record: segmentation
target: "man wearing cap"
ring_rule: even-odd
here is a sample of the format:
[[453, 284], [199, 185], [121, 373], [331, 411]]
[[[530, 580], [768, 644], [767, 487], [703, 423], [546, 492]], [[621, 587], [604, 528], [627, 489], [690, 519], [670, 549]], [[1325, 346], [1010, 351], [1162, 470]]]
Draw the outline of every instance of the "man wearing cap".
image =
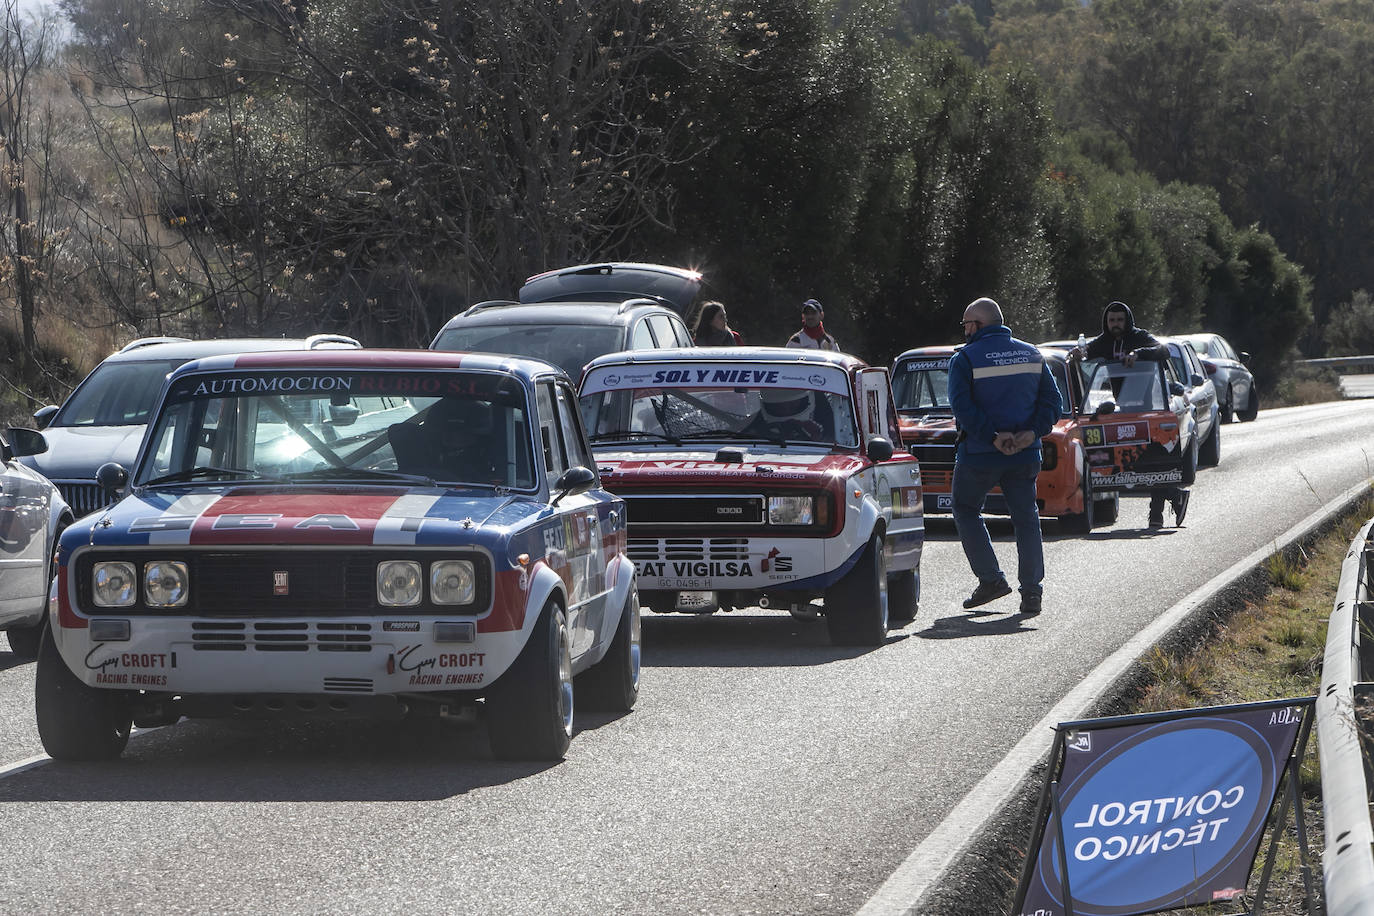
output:
[[1021, 615], [1028, 617], [1041, 613], [1044, 569], [1043, 548], [1035, 484], [1041, 465], [1041, 438], [1049, 433], [1061, 412], [1061, 394], [1038, 347], [1013, 337], [995, 300], [980, 297], [965, 309], [962, 324], [967, 343], [950, 358], [948, 372], [949, 399], [961, 437], [957, 447], [952, 489], [954, 519], [966, 557], [979, 583], [962, 606], [971, 610], [1012, 592], [998, 563], [982, 513], [987, 494], [1000, 485], [1015, 532]]
[[786, 347], [796, 348], [829, 350], [838, 352], [840, 348], [836, 339], [825, 331], [823, 324], [823, 308], [818, 300], [812, 298], [806, 300], [802, 306], [802, 315], [803, 327], [787, 340]]

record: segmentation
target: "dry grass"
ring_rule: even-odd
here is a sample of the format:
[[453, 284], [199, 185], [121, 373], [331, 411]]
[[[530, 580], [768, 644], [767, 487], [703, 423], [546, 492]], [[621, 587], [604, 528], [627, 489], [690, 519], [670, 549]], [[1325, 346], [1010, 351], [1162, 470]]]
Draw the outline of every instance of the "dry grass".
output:
[[[1274, 589], [1267, 597], [1236, 612], [1210, 643], [1188, 654], [1175, 656], [1157, 650], [1145, 663], [1156, 682], [1144, 693], [1135, 713], [1315, 695], [1319, 690], [1326, 631], [1345, 554], [1360, 525], [1374, 513], [1374, 499], [1367, 498], [1357, 510], [1296, 562], [1276, 555], [1266, 563]], [[1296, 916], [1317, 911], [1306, 902], [1298, 852], [1291, 819], [1280, 843], [1264, 911], [1275, 916]], [[1320, 774], [1315, 734], [1311, 735], [1299, 776], [1308, 835], [1313, 885], [1320, 888], [1322, 839]], [[1174, 912], [1207, 916], [1236, 913], [1235, 904], [1178, 910]], [[1267, 837], [1249, 887], [1255, 891], [1267, 844]]]

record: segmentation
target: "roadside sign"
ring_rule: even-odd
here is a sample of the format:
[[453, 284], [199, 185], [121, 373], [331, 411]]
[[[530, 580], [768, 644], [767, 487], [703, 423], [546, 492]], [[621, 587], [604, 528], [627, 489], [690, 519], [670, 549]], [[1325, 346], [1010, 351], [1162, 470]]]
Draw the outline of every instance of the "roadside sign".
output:
[[1277, 794], [1312, 707], [1312, 697], [1065, 723], [1058, 726], [1054, 759], [1030, 848], [1035, 854], [1023, 874], [1013, 913], [1025, 916], [1125, 916], [1230, 900], [1244, 893]]

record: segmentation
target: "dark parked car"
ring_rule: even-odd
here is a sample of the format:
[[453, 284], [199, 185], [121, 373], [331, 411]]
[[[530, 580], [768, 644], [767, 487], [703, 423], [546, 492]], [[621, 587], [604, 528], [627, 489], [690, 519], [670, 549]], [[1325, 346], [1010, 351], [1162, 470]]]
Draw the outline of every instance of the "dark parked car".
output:
[[96, 484], [96, 470], [110, 460], [129, 466], [138, 452], [149, 418], [168, 375], [180, 365], [197, 358], [242, 352], [311, 349], [356, 349], [361, 345], [353, 338], [332, 334], [319, 334], [304, 338], [250, 338], [203, 340], [167, 337], [137, 339], [105, 359], [82, 381], [61, 406], [47, 405], [34, 413], [35, 422], [45, 431], [48, 451], [24, 457], [23, 462], [51, 479], [78, 517], [102, 508], [114, 500]]
[[0, 442], [0, 605], [0, 629], [6, 632], [11, 652], [26, 659], [36, 657], [53, 572], [52, 559], [58, 536], [72, 520], [72, 514], [51, 481], [15, 460], [19, 456], [39, 453], [48, 448], [43, 435], [35, 430], [11, 428]]
[[1251, 372], [1247, 365], [1251, 355], [1246, 352], [1237, 353], [1225, 338], [1213, 333], [1184, 334], [1181, 338], [1191, 343], [1201, 359], [1204, 368], [1214, 385], [1218, 396], [1221, 421], [1228, 424], [1234, 416], [1237, 420], [1248, 421], [1255, 419], [1260, 405], [1260, 397]]
[[598, 356], [619, 351], [692, 346], [692, 340], [683, 319], [696, 296], [702, 277], [693, 271], [647, 264], [610, 263], [567, 268], [540, 274], [527, 280], [519, 294], [519, 301], [499, 300], [478, 303], [448, 321], [432, 341], [430, 349], [491, 352], [540, 358], [564, 369], [576, 381], [586, 364]]

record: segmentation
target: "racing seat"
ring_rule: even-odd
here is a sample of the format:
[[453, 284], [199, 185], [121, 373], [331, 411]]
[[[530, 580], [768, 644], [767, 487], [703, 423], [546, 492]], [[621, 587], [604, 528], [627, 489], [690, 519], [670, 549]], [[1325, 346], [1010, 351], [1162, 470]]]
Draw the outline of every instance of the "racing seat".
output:
[[500, 443], [493, 433], [493, 407], [485, 402], [453, 398], [442, 398], [430, 406], [419, 423], [405, 422], [389, 425], [387, 434], [400, 472], [420, 475], [444, 481], [463, 481], [481, 483], [500, 482], [505, 472], [493, 452]]

